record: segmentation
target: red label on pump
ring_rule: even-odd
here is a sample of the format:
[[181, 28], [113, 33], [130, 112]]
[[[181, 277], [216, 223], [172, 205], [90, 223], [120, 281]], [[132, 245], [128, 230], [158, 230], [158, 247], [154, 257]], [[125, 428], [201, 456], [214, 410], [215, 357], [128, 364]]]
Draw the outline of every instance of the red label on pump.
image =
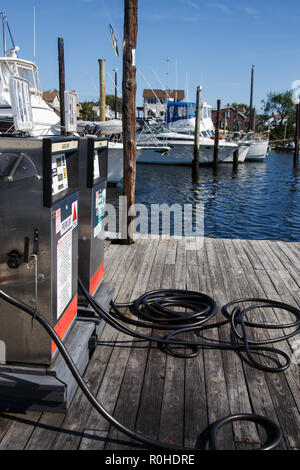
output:
[[98, 287], [101, 281], [103, 276], [104, 266], [104, 261], [90, 281], [90, 293], [92, 296]]
[[73, 228], [77, 226], [77, 222], [78, 206], [78, 201], [75, 201], [72, 205], [72, 228]]
[[[63, 339], [66, 335], [77, 313], [78, 298], [78, 294], [75, 295], [75, 296], [68, 307], [62, 315], [60, 319], [54, 328], [60, 339]], [[57, 348], [56, 344], [52, 340], [52, 357], [55, 352]]]

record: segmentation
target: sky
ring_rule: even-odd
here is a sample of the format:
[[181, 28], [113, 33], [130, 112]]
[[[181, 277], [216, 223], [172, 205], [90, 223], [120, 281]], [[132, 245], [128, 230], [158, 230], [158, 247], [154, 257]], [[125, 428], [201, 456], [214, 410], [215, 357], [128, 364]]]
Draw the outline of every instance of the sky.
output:
[[[143, 105], [142, 94], [144, 88], [176, 88], [185, 90], [187, 100], [195, 101], [197, 86], [203, 86], [203, 99], [214, 107], [219, 98], [223, 104], [235, 102], [250, 103], [250, 67], [255, 64], [255, 90], [254, 101], [257, 109], [261, 109], [261, 102], [269, 92], [280, 92], [290, 89], [293, 81], [300, 79], [300, 0], [138, 0], [138, 32], [136, 57], [137, 69], [137, 106]], [[114, 94], [114, 69], [118, 69], [118, 93], [120, 97], [122, 88], [122, 47], [124, 8], [124, 0], [2, 0], [0, 6], [6, 14], [15, 44], [20, 47], [19, 57], [33, 61], [33, 7], [36, 11], [36, 62], [39, 68], [40, 81], [43, 90], [58, 88], [57, 38], [63, 36], [65, 47], [66, 88], [78, 91], [80, 101], [97, 100], [99, 95], [99, 78], [98, 59], [105, 59], [106, 83], [106, 94]], [[117, 59], [112, 48], [108, 24], [113, 26], [121, 55]]]

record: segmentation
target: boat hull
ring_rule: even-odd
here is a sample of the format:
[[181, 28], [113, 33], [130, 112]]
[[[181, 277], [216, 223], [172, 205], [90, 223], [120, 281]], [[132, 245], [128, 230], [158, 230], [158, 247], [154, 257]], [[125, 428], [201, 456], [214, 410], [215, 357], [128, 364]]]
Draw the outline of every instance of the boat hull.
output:
[[[191, 165], [193, 161], [194, 143], [179, 143], [171, 140], [166, 142], [166, 145], [170, 146], [171, 150], [163, 155], [153, 150], [143, 151], [137, 159], [137, 163], [144, 163], [182, 165]], [[200, 144], [199, 160], [199, 164], [212, 164], [214, 160], [214, 145]], [[237, 147], [235, 146], [227, 145], [225, 146], [220, 146], [219, 151], [219, 162], [233, 162], [233, 154]]]
[[268, 140], [264, 140], [266, 141], [250, 142], [250, 145], [248, 153], [246, 159], [246, 161], [263, 161], [265, 158], [268, 152], [268, 148], [269, 144]]

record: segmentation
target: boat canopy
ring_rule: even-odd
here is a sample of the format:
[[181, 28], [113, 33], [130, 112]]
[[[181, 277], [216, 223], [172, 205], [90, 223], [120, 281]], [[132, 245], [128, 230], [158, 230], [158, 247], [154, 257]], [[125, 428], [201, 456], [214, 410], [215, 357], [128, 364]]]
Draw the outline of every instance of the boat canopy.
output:
[[176, 121], [184, 119], [190, 119], [195, 117], [196, 109], [196, 103], [192, 102], [168, 102], [167, 107], [166, 119], [166, 123], [169, 124]]

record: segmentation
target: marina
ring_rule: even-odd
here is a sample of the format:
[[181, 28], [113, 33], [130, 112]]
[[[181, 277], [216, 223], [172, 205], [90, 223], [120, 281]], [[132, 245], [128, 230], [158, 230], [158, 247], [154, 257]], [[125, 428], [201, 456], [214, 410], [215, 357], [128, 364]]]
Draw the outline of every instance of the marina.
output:
[[[299, 216], [300, 190], [299, 170], [293, 168], [293, 158], [291, 154], [271, 152], [266, 158], [264, 162], [246, 162], [233, 171], [232, 165], [219, 165], [217, 173], [208, 167], [201, 167], [197, 180], [193, 179], [191, 168], [187, 166], [173, 165], [156, 165], [140, 164], [138, 159], [136, 190], [136, 203], [145, 205], [150, 212], [150, 204], [178, 204], [182, 206], [186, 204], [203, 204], [204, 212], [205, 236], [219, 238], [265, 239], [289, 241], [300, 241], [300, 220]], [[117, 208], [119, 199], [122, 193], [122, 187], [108, 188], [107, 201]]]

